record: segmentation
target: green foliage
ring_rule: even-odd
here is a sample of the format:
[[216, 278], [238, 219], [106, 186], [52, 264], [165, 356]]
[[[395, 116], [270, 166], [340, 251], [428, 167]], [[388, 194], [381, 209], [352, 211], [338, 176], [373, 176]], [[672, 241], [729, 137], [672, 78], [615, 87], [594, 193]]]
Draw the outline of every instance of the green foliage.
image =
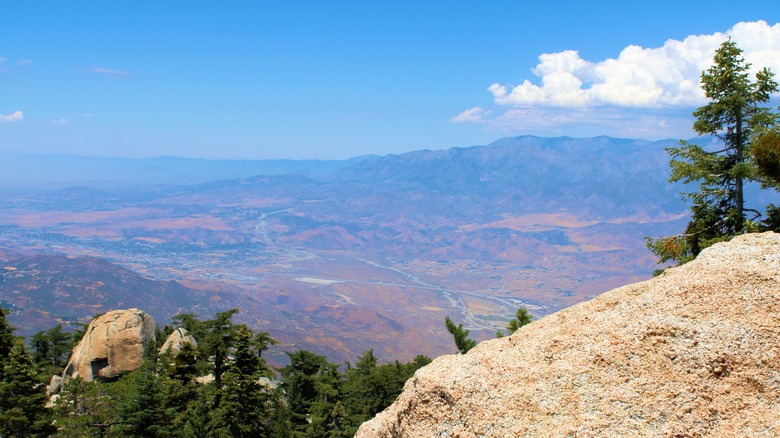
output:
[[270, 436], [270, 413], [269, 399], [273, 392], [271, 388], [260, 385], [259, 379], [265, 375], [268, 370], [258, 353], [254, 335], [243, 323], [234, 330], [234, 343], [235, 347], [232, 361], [225, 375], [224, 386], [224, 393], [221, 403], [213, 414], [213, 428], [216, 436], [243, 437]]
[[[198, 348], [185, 343], [175, 355], [170, 352], [148, 356], [140, 368], [112, 382], [84, 382], [77, 378], [65, 383], [53, 413], [59, 437], [128, 437], [352, 437], [362, 423], [390, 405], [401, 392], [405, 383], [417, 369], [431, 362], [429, 357], [418, 356], [408, 363], [379, 364], [373, 350], [366, 351], [352, 367], [347, 363], [345, 372], [322, 356], [307, 351], [287, 352], [291, 364], [280, 369], [281, 382], [273, 380], [274, 376], [262, 357], [262, 353], [275, 342], [266, 332], [254, 333], [244, 324], [233, 324], [234, 310], [217, 314], [213, 320], [201, 321], [194, 314], [179, 316], [175, 321], [189, 330], [198, 341]], [[200, 384], [197, 378], [216, 371], [214, 360], [219, 352], [224, 353], [221, 385], [215, 379]], [[41, 334], [42, 339], [48, 338], [48, 331]], [[40, 384], [34, 388], [45, 388]]]
[[322, 379], [322, 375], [330, 375], [335, 366], [327, 361], [325, 357], [303, 350], [291, 353], [285, 352], [290, 359], [290, 364], [280, 369], [283, 382], [282, 387], [286, 393], [292, 436], [303, 436], [308, 428], [311, 410], [315, 402], [321, 397], [322, 385], [318, 386], [317, 382]]
[[[266, 332], [254, 333], [244, 324], [234, 324], [231, 319], [239, 310], [234, 309], [217, 313], [213, 319], [202, 321], [192, 314], [178, 315], [173, 321], [186, 329], [198, 342], [198, 348], [185, 344], [173, 359], [167, 367], [168, 383], [168, 394], [172, 402], [168, 409], [175, 414], [174, 422], [181, 425], [182, 436], [271, 436], [278, 412], [273, 410], [273, 406], [281, 406], [279, 392], [258, 383], [261, 377], [271, 377], [272, 373], [261, 356], [268, 346], [277, 343]], [[213, 382], [203, 387], [193, 387], [195, 376], [210, 374], [214, 377]]]
[[759, 173], [768, 179], [763, 183], [768, 186], [780, 187], [780, 134], [773, 131], [769, 131], [764, 134], [753, 144], [752, 151], [755, 163]]
[[70, 380], [64, 384], [55, 408], [56, 422], [58, 430], [55, 436], [60, 437], [82, 437], [86, 436], [101, 437], [109, 437], [128, 436], [122, 432], [126, 429], [134, 429], [131, 424], [127, 424], [129, 415], [132, 411], [132, 406], [139, 406], [132, 398], [132, 394], [138, 394], [133, 389], [134, 373], [130, 373], [115, 382], [85, 382], [78, 378]]
[[[200, 373], [213, 375], [215, 384], [219, 390], [222, 386], [222, 378], [228, 367], [228, 358], [234, 347], [235, 333], [239, 326], [231, 321], [233, 316], [238, 313], [238, 309], [232, 309], [227, 311], [217, 313], [213, 319], [203, 321], [198, 319], [195, 314], [180, 314], [173, 318], [174, 322], [187, 330], [198, 342], [197, 366]], [[219, 402], [219, 396], [217, 396], [217, 405]]]
[[448, 331], [453, 335], [455, 344], [459, 352], [463, 354], [467, 353], [472, 348], [476, 345], [476, 341], [468, 338], [469, 330], [463, 328], [462, 324], [455, 325], [447, 315], [445, 318], [445, 325]]
[[347, 413], [342, 404], [344, 398], [343, 389], [344, 376], [340, 373], [336, 365], [328, 363], [320, 372], [315, 382], [316, 397], [312, 403], [308, 417], [311, 422], [305, 433], [306, 437], [320, 437], [343, 436], [348, 427]]
[[14, 345], [16, 337], [12, 334], [16, 329], [8, 323], [5, 317], [6, 313], [4, 309], [0, 306], [0, 380], [2, 380], [4, 371], [3, 370], [7, 360]]
[[118, 395], [121, 397], [116, 404], [118, 413], [117, 422], [111, 429], [112, 435], [119, 436], [152, 437], [167, 437], [172, 435], [167, 426], [164, 391], [159, 374], [150, 360], [145, 360], [140, 368], [130, 373], [114, 386], [118, 387], [123, 386]]
[[22, 340], [17, 338], [7, 356], [2, 356], [3, 377], [0, 383], [0, 436], [11, 437], [45, 437], [54, 432], [49, 411], [45, 407], [48, 400], [45, 391], [45, 386], [36, 378], [37, 374], [31, 358]]
[[[717, 50], [711, 67], [701, 75], [702, 87], [711, 102], [692, 113], [696, 118], [693, 127], [699, 135], [712, 135], [723, 141], [723, 150], [711, 151], [682, 140], [679, 148], [669, 148], [671, 172], [670, 182], [699, 183], [698, 191], [683, 194], [692, 204], [691, 219], [683, 235], [647, 239], [647, 247], [660, 258], [659, 264], [672, 261], [682, 264], [694, 258], [700, 251], [716, 242], [726, 240], [735, 235], [759, 229], [751, 222], [760, 216], [760, 211], [745, 206], [744, 186], [747, 181], [767, 180], [777, 162], [776, 156], [772, 155], [777, 143], [769, 130], [777, 121], [778, 116], [768, 108], [760, 105], [769, 102], [770, 94], [778, 90], [778, 85], [773, 79], [773, 74], [765, 68], [757, 73], [752, 83], [747, 72], [751, 66], [742, 58], [742, 51], [729, 39]], [[757, 146], [758, 155], [751, 149]]]
[[363, 354], [354, 366], [345, 372], [344, 393], [344, 406], [348, 413], [349, 423], [356, 430], [359, 425], [373, 417], [395, 401], [401, 392], [406, 381], [421, 367], [430, 363], [431, 359], [424, 356], [417, 356], [412, 362], [405, 364], [396, 361], [386, 364], [378, 365], [372, 349]]
[[290, 358], [290, 364], [280, 370], [282, 375], [282, 386], [285, 391], [288, 408], [287, 412], [281, 412], [275, 424], [281, 425], [283, 421], [288, 421], [290, 432], [289, 436], [314, 437], [348, 437], [354, 435], [360, 425], [390, 405], [401, 392], [406, 381], [421, 367], [429, 363], [431, 359], [424, 356], [416, 356], [412, 362], [404, 364], [397, 361], [387, 364], [379, 364], [372, 350], [368, 350], [358, 360], [354, 367], [347, 364], [347, 370], [342, 374], [336, 365], [328, 362], [325, 357], [306, 351], [287, 353]]
[[780, 208], [772, 204], [768, 204], [766, 211], [766, 218], [762, 222], [761, 227], [762, 231], [771, 231], [780, 232]]
[[[532, 316], [529, 314], [527, 309], [523, 307], [519, 307], [516, 312], [514, 318], [509, 321], [506, 327], [507, 335], [510, 335], [522, 327], [532, 322]], [[497, 338], [500, 338], [504, 336], [504, 333], [500, 331], [496, 331]]]
[[44, 376], [58, 374], [63, 369], [66, 364], [74, 344], [74, 339], [71, 333], [62, 332], [62, 325], [59, 324], [48, 330], [39, 332], [33, 335], [30, 342], [33, 362], [39, 370], [39, 373]]

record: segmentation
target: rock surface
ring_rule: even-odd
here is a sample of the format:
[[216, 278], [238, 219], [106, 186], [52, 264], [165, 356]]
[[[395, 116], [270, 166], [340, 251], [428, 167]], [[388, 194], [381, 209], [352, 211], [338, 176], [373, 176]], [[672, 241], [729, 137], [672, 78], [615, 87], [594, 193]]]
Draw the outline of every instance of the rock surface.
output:
[[110, 380], [119, 377], [122, 373], [131, 371], [139, 367], [142, 363], [145, 346], [155, 340], [155, 328], [153, 318], [141, 310], [134, 309], [111, 311], [93, 320], [90, 324], [83, 338], [74, 348], [70, 359], [63, 374], [63, 383], [72, 378], [79, 377], [87, 382], [95, 379]]
[[47, 396], [51, 397], [51, 396], [59, 393], [61, 389], [62, 381], [62, 377], [58, 375], [53, 375], [50, 380], [50, 384], [46, 386]]
[[361, 427], [356, 437], [510, 436], [674, 436], [683, 437], [706, 436], [780, 436], [780, 238], [780, 233], [748, 234], [706, 249], [697, 259], [649, 281], [624, 286], [530, 324], [509, 337], [481, 343], [467, 354], [442, 356], [416, 373], [394, 404]]
[[181, 349], [184, 344], [189, 344], [193, 346], [197, 346], [196, 340], [190, 335], [189, 335], [187, 330], [183, 328], [176, 328], [166, 339], [159, 351], [159, 354], [163, 354], [169, 352], [175, 356]]

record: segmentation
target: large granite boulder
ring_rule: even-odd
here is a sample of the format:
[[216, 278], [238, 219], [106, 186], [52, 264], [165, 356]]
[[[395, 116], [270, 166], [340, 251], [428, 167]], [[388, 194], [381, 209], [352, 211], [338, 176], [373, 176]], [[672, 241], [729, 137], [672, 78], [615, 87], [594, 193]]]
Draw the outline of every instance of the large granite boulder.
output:
[[190, 335], [186, 329], [182, 328], [176, 328], [166, 339], [159, 351], [159, 354], [169, 353], [175, 356], [181, 349], [183, 345], [188, 344], [196, 347], [198, 342]]
[[139, 367], [143, 360], [144, 351], [147, 345], [155, 340], [155, 328], [153, 318], [142, 310], [134, 309], [111, 311], [93, 320], [82, 339], [74, 348], [70, 359], [63, 374], [63, 383], [72, 378], [80, 377], [83, 381], [102, 380], [112, 380], [127, 372], [131, 371]]
[[464, 355], [444, 355], [416, 372], [394, 404], [358, 429], [357, 437], [519, 437], [524, 436], [543, 437], [661, 437], [686, 436], [739, 437], [780, 436], [780, 233], [747, 234], [704, 250], [697, 259], [649, 281], [625, 286], [531, 323], [509, 337], [483, 342]]

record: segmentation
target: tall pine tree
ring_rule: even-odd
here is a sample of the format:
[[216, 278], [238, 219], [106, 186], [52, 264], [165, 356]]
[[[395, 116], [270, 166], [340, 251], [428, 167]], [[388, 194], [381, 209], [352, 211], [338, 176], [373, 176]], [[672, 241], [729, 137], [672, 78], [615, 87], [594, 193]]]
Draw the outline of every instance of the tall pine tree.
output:
[[270, 399], [273, 394], [272, 388], [260, 384], [260, 378], [267, 375], [268, 370], [264, 362], [259, 355], [259, 346], [254, 342], [255, 336], [245, 324], [237, 326], [234, 335], [234, 347], [233, 357], [224, 376], [223, 387], [224, 393], [221, 404], [213, 414], [214, 430], [216, 436], [243, 437], [254, 437], [271, 436]]
[[774, 74], [765, 68], [759, 71], [751, 82], [748, 72], [750, 65], [742, 56], [742, 51], [729, 39], [716, 50], [712, 66], [701, 75], [702, 88], [710, 102], [693, 113], [696, 118], [693, 128], [700, 135], [711, 135], [721, 140], [723, 147], [719, 150], [706, 150], [698, 145], [682, 141], [680, 147], [667, 149], [671, 156], [671, 182], [699, 183], [699, 190], [683, 195], [692, 202], [692, 216], [684, 234], [648, 240], [648, 246], [660, 259], [660, 263], [671, 260], [681, 264], [691, 260], [703, 249], [718, 241], [726, 240], [735, 235], [758, 228], [754, 221], [762, 215], [756, 206], [748, 206], [745, 199], [745, 183], [760, 180], [751, 146], [769, 131], [777, 120], [777, 115], [769, 108], [761, 105], [768, 103], [771, 93], [778, 91], [778, 84], [772, 79]]
[[2, 381], [0, 381], [0, 437], [47, 437], [56, 430], [52, 425], [52, 420], [49, 410], [44, 407], [48, 400], [45, 389], [45, 385], [36, 378], [37, 374], [30, 355], [21, 339], [16, 339], [4, 363]]
[[13, 334], [15, 328], [9, 324], [5, 316], [6, 314], [5, 310], [0, 306], [0, 380], [2, 380], [4, 371], [4, 367], [8, 360], [12, 349], [13, 349], [15, 337]]

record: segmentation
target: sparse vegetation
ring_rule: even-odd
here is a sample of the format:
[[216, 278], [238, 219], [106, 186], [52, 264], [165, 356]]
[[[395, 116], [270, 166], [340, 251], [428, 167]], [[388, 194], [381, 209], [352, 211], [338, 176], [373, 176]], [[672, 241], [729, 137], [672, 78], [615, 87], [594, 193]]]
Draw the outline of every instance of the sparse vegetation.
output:
[[[519, 307], [516, 312], [514, 318], [510, 320], [506, 327], [506, 335], [510, 335], [522, 327], [532, 322], [532, 316], [529, 314], [527, 309], [523, 307]], [[497, 338], [503, 337], [505, 335], [502, 331], [498, 330], [496, 333]]]
[[456, 346], [461, 354], [465, 354], [476, 345], [476, 341], [472, 339], [468, 338], [469, 330], [463, 328], [462, 324], [455, 325], [455, 323], [447, 315], [445, 318], [445, 325], [448, 331], [453, 335]]

